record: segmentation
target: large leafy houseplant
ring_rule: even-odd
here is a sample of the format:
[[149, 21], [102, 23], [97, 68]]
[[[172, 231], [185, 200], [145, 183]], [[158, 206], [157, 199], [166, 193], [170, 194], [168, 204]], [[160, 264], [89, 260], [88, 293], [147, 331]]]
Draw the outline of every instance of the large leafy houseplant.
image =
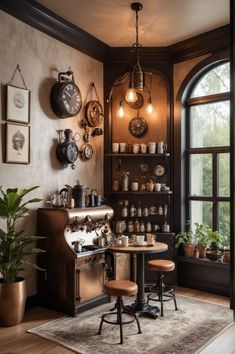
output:
[[37, 269], [41, 269], [35, 264], [29, 261], [26, 256], [43, 252], [43, 250], [35, 247], [30, 246], [32, 242], [43, 237], [39, 236], [26, 236], [24, 230], [17, 230], [17, 224], [22, 218], [28, 215], [29, 210], [27, 206], [31, 203], [35, 203], [41, 201], [37, 197], [23, 202], [23, 198], [29, 193], [39, 187], [37, 186], [27, 189], [20, 189], [16, 188], [12, 189], [7, 189], [4, 193], [2, 186], [0, 188], [0, 218], [6, 220], [6, 230], [0, 229], [0, 271], [3, 277], [1, 281], [4, 283], [9, 283], [16, 282], [19, 272], [24, 269], [23, 265], [28, 264]]

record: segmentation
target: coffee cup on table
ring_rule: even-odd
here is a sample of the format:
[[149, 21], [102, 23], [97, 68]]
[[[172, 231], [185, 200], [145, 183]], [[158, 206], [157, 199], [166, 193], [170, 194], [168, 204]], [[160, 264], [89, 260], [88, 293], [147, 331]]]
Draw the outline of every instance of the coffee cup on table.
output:
[[121, 238], [122, 244], [122, 246], [127, 247], [128, 247], [129, 239], [129, 237], [124, 235], [123, 234]]
[[145, 237], [144, 235], [137, 235], [136, 238], [136, 244], [139, 245], [144, 245]]

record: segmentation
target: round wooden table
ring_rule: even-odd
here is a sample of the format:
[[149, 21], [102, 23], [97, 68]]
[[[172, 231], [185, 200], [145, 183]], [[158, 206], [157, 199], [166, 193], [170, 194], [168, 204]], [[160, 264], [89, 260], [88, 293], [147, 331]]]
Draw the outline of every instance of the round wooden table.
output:
[[156, 242], [153, 246], [136, 246], [131, 244], [127, 247], [121, 246], [111, 246], [108, 248], [111, 252], [136, 254], [137, 260], [137, 279], [138, 291], [137, 296], [135, 302], [131, 306], [127, 306], [127, 312], [134, 312], [140, 315], [144, 315], [145, 314], [152, 317], [157, 318], [157, 313], [159, 312], [159, 308], [156, 306], [152, 306], [148, 304], [145, 298], [144, 291], [145, 280], [144, 278], [145, 254], [154, 253], [158, 253], [166, 251], [168, 249], [168, 245], [160, 242]]

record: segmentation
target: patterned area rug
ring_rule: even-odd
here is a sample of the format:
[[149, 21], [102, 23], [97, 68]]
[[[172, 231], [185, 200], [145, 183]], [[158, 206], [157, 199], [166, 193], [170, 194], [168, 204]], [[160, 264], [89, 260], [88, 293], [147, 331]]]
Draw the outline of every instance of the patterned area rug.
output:
[[129, 324], [124, 326], [124, 345], [119, 345], [119, 327], [103, 323], [102, 335], [97, 335], [100, 321], [100, 316], [111, 308], [113, 304], [106, 304], [80, 314], [76, 317], [64, 317], [44, 325], [35, 328], [27, 331], [50, 340], [54, 341], [77, 353], [84, 354], [141, 354], [145, 353], [158, 354], [193, 354], [197, 353], [211, 340], [232, 323], [232, 311], [227, 307], [182, 296], [177, 296], [179, 311], [174, 311], [174, 305], [172, 301], [164, 304], [165, 316], [154, 319], [144, 317], [140, 317], [140, 323], [143, 334], [138, 334], [136, 323]]

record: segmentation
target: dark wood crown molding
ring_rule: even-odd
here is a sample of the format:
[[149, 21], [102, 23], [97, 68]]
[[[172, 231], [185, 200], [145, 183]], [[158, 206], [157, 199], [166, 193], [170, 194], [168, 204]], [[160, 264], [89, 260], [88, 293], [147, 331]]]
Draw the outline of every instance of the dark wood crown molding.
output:
[[[133, 47], [111, 47], [54, 13], [34, 0], [0, 0], [0, 9], [6, 12], [28, 24], [86, 54], [105, 63], [123, 63], [130, 62], [135, 56], [135, 51]], [[230, 24], [207, 32], [166, 47], [142, 47], [141, 60], [149, 64], [154, 63], [163, 64], [170, 63], [172, 64], [190, 59], [199, 56], [227, 48], [230, 46]]]
[[37, 29], [53, 37], [90, 56], [103, 62], [110, 47], [78, 27], [72, 24], [63, 18], [57, 15], [34, 0], [0, 0], [0, 9], [17, 18]]
[[193, 37], [189, 39], [179, 42], [168, 47], [168, 48], [171, 53], [171, 58], [174, 63], [181, 62], [187, 60], [206, 54], [222, 50], [226, 48], [229, 48], [230, 44], [230, 26], [229, 24], [218, 28], [204, 33]]

